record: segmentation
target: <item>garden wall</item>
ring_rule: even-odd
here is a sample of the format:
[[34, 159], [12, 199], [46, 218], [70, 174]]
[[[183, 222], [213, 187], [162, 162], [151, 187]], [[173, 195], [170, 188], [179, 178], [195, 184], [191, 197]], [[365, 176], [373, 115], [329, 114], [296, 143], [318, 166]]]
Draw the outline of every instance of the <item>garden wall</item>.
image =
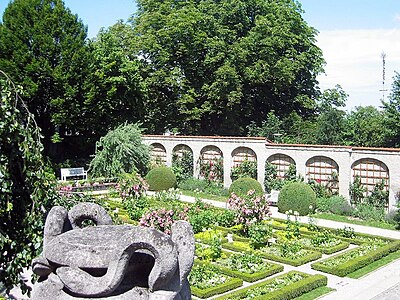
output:
[[212, 152], [215, 157], [223, 158], [224, 180], [224, 186], [229, 187], [232, 182], [230, 176], [232, 168], [245, 159], [257, 162], [257, 178], [260, 183], [264, 182], [265, 166], [267, 162], [275, 164], [281, 172], [286, 169], [290, 163], [295, 165], [298, 173], [306, 179], [313, 179], [323, 183], [333, 176], [337, 175], [337, 188], [340, 194], [349, 199], [349, 183], [353, 181], [355, 176], [360, 176], [362, 184], [370, 190], [383, 179], [389, 192], [389, 209], [393, 209], [396, 203], [395, 196], [400, 190], [400, 149], [372, 148], [367, 148], [344, 146], [307, 145], [285, 144], [278, 144], [272, 143], [263, 138], [255, 137], [235, 137], [201, 136], [146, 135], [142, 138], [146, 144], [155, 146], [154, 156], [162, 157], [167, 166], [172, 166], [172, 154], [184, 146], [192, 151], [193, 157], [194, 176], [198, 177], [199, 173], [198, 160], [205, 153]]

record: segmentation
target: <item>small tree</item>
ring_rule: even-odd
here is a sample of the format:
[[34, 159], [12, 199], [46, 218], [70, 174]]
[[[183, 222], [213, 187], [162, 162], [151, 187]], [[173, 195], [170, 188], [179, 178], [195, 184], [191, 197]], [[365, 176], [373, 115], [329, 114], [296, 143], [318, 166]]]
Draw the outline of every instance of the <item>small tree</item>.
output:
[[354, 177], [354, 180], [352, 184], [350, 184], [350, 194], [351, 204], [356, 205], [360, 204], [362, 203], [365, 196], [366, 190], [366, 189], [362, 183], [361, 180], [360, 175], [359, 177], [358, 175]]
[[90, 164], [89, 173], [94, 177], [115, 177], [123, 173], [131, 173], [135, 171], [143, 175], [147, 173], [148, 168], [150, 161], [150, 151], [148, 146], [142, 143], [141, 134], [143, 130], [139, 123], [133, 124], [126, 123], [119, 126], [115, 129], [109, 132], [96, 143], [96, 150], [95, 155]]

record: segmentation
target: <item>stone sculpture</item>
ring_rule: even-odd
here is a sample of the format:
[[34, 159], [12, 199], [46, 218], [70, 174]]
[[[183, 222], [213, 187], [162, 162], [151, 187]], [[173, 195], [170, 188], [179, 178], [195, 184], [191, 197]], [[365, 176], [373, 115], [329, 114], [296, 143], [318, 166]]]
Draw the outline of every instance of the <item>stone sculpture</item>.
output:
[[[133, 300], [150, 299], [154, 300], [181, 299], [191, 299], [190, 287], [187, 278], [193, 264], [194, 254], [194, 238], [192, 229], [189, 223], [182, 221], [175, 222], [170, 236], [152, 228], [123, 225], [112, 225], [112, 221], [105, 209], [95, 203], [82, 203], [75, 206], [68, 212], [65, 208], [58, 206], [52, 208], [46, 220], [44, 232], [44, 243], [42, 255], [33, 261], [33, 272], [39, 275], [39, 280], [34, 287], [32, 294], [32, 300], [112, 299], [125, 300]], [[96, 225], [81, 228], [84, 220], [92, 220]]]

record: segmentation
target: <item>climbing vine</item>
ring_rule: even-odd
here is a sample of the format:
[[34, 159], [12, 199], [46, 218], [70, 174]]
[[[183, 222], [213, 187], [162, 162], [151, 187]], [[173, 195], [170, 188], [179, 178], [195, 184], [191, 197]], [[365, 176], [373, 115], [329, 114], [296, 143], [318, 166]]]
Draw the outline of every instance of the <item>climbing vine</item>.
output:
[[0, 200], [0, 282], [9, 290], [15, 285], [20, 285], [25, 293], [28, 289], [19, 276], [23, 269], [31, 264], [32, 259], [38, 255], [41, 250], [44, 222], [44, 214], [47, 210], [58, 198], [55, 188], [55, 176], [47, 172], [42, 154], [43, 147], [40, 138], [40, 131], [32, 115], [27, 109], [25, 104], [19, 96], [22, 90], [14, 84], [6, 74], [0, 70]]

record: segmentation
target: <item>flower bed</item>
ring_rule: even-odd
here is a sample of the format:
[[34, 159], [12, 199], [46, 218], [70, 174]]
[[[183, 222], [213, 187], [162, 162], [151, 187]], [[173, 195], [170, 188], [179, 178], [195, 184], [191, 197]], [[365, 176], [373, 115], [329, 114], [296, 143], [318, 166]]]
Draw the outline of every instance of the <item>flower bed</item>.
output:
[[211, 244], [215, 236], [221, 238], [221, 242], [223, 243], [227, 242], [226, 236], [227, 234], [226, 232], [218, 229], [210, 229], [212, 230], [208, 230], [197, 233], [194, 235], [196, 241], [206, 244]]
[[228, 255], [226, 258], [219, 259], [215, 262], [211, 263], [222, 272], [230, 276], [240, 278], [248, 282], [253, 282], [267, 277], [282, 271], [284, 266], [264, 261], [261, 256], [255, 253], [247, 252], [249, 253], [236, 253]]
[[311, 265], [312, 269], [313, 269], [332, 274], [343, 277], [387, 255], [392, 252], [396, 251], [400, 249], [400, 241], [390, 243], [372, 244], [367, 243], [357, 248], [324, 260]]
[[234, 241], [230, 243], [223, 243], [222, 246], [223, 248], [228, 249], [234, 251], [239, 251], [237, 252], [246, 251], [252, 251], [252, 249], [249, 243], [247, 242], [238, 241]]
[[200, 263], [196, 262], [191, 271], [188, 278], [191, 288], [192, 294], [200, 298], [206, 298], [232, 290], [243, 285], [243, 281], [241, 279], [228, 276], [219, 271], [218, 269], [211, 265], [207, 263]]
[[271, 260], [287, 264], [294, 266], [299, 266], [318, 259], [322, 257], [322, 253], [315, 251], [306, 249], [302, 249], [292, 254], [283, 254], [280, 249], [276, 246], [272, 246], [270, 247], [265, 247], [261, 248], [258, 252], [264, 257]]
[[275, 300], [292, 299], [317, 288], [322, 286], [326, 286], [327, 282], [327, 278], [322, 275], [311, 275], [295, 271], [292, 271], [268, 280], [237, 291], [221, 297], [215, 298], [222, 300], [245, 300], [252, 299], [256, 300], [267, 299]]
[[307, 249], [315, 250], [319, 252], [321, 252], [325, 254], [331, 254], [345, 249], [349, 247], [349, 242], [344, 241], [338, 238], [333, 238], [332, 240], [325, 242], [321, 243], [318, 247], [315, 242], [314, 244], [312, 238], [306, 237], [302, 237], [297, 241]]

